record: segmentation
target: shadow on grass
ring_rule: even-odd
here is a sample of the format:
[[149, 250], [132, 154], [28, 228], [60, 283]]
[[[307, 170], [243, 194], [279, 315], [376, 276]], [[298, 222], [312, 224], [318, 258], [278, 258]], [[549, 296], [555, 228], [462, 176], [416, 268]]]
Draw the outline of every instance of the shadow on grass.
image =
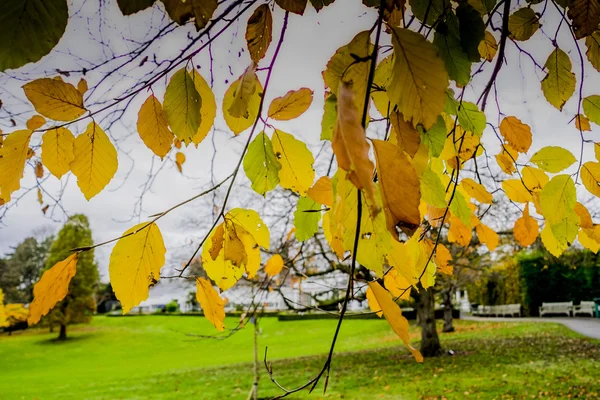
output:
[[69, 336], [68, 335], [66, 340], [58, 340], [58, 334], [56, 333], [56, 337], [52, 337], [39, 340], [34, 342], [37, 345], [68, 345], [72, 343], [84, 342], [94, 338], [99, 335], [95, 332], [84, 332], [73, 335]]

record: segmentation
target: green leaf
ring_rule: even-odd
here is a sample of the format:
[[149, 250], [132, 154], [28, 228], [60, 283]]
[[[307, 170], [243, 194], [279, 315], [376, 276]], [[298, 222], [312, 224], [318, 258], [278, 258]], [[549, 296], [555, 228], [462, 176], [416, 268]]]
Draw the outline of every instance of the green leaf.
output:
[[511, 15], [510, 14], [508, 25], [511, 38], [518, 41], [526, 41], [540, 28], [539, 20], [535, 12], [529, 8], [521, 8]]
[[421, 198], [428, 204], [438, 208], [445, 208], [447, 205], [445, 198], [446, 194], [444, 186], [439, 176], [428, 167], [424, 171], [421, 177], [420, 182]]
[[[448, 26], [440, 24], [435, 32], [433, 43], [438, 48], [440, 56], [444, 62], [450, 78], [455, 81], [460, 86], [464, 86], [469, 82], [471, 73], [471, 63], [467, 56], [463, 51], [460, 40]], [[450, 14], [448, 18], [454, 17], [454, 14]]]
[[481, 57], [478, 47], [480, 43], [484, 38], [485, 34], [485, 26], [480, 13], [467, 3], [461, 3], [457, 8], [456, 12], [459, 22], [460, 40], [462, 48], [470, 61], [476, 62], [480, 61]]
[[417, 129], [419, 130], [421, 137], [421, 142], [427, 144], [429, 151], [429, 155], [432, 157], [439, 157], [445, 145], [446, 137], [446, 126], [443, 118], [439, 116], [435, 124], [428, 130], [424, 131], [420, 125]]
[[452, 200], [450, 204], [450, 210], [454, 216], [459, 218], [463, 224], [464, 224], [468, 227], [471, 227], [471, 220], [472, 212], [468, 205], [469, 204], [463, 195], [458, 191], [456, 191]]
[[56, 45], [65, 32], [68, 18], [67, 0], [3, 0], [0, 13], [0, 72], [9, 69], [16, 69], [30, 62], [36, 62], [49, 53]]
[[243, 161], [243, 165], [245, 173], [252, 183], [252, 189], [263, 196], [269, 191], [275, 188], [279, 182], [279, 172], [281, 165], [274, 152], [271, 141], [265, 133], [261, 132], [250, 144]]
[[600, 95], [593, 95], [587, 97], [583, 99], [582, 104], [584, 112], [588, 119], [598, 125], [600, 125]]
[[486, 117], [484, 113], [479, 110], [476, 104], [468, 102], [462, 102], [458, 107], [458, 121], [460, 125], [463, 129], [472, 133], [477, 136], [481, 136], [486, 126]]
[[321, 205], [316, 202], [309, 197], [301, 197], [298, 201], [296, 209], [294, 213], [294, 225], [296, 229], [295, 235], [298, 241], [302, 242], [311, 238], [318, 232], [319, 227], [318, 225], [321, 218]]
[[548, 71], [548, 73], [541, 83], [542, 90], [548, 102], [561, 111], [565, 103], [574, 94], [576, 82], [575, 74], [571, 72], [572, 63], [569, 57], [565, 52], [557, 47], [549, 56], [544, 66]]
[[418, 20], [425, 23], [430, 26], [434, 24], [443, 13], [445, 8], [449, 8], [450, 4], [449, 0], [409, 0], [410, 7], [413, 13]]
[[572, 153], [562, 147], [554, 146], [548, 146], [541, 149], [533, 155], [530, 161], [546, 172], [554, 173], [558, 173], [572, 165], [576, 160]]
[[193, 79], [184, 67], [175, 73], [171, 78], [167, 87], [164, 100], [164, 112], [168, 122], [175, 136], [186, 144], [190, 143], [197, 132], [201, 122], [201, 118], [200, 109], [202, 104], [202, 100], [195, 86]]
[[153, 6], [156, 0], [117, 0], [117, 3], [123, 15], [130, 15], [146, 9]]

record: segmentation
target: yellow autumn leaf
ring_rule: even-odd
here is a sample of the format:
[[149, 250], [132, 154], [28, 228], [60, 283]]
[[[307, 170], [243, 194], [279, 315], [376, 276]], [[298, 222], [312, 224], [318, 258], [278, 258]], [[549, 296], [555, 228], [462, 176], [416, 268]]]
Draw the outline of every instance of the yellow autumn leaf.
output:
[[196, 135], [201, 123], [201, 115], [200, 111], [202, 104], [202, 100], [194, 83], [194, 79], [184, 66], [172, 76], [166, 89], [163, 108], [166, 119], [174, 135], [180, 140], [186, 144], [192, 143], [192, 138]]
[[493, 199], [492, 196], [483, 185], [477, 182], [470, 178], [465, 178], [461, 180], [461, 185], [468, 194], [471, 197], [475, 199], [481, 203], [491, 204]]
[[175, 156], [175, 163], [177, 168], [180, 173], [182, 173], [182, 167], [186, 160], [186, 158], [185, 154], [181, 152], [177, 152]]
[[203, 267], [207, 274], [217, 285], [222, 290], [226, 290], [233, 286], [242, 276], [245, 271], [243, 265], [235, 265], [229, 260], [225, 260], [224, 253], [223, 251], [219, 251], [213, 260], [211, 253], [213, 239], [218, 230], [216, 229], [210, 233], [205, 242], [203, 247], [202, 254]]
[[201, 143], [208, 134], [213, 126], [217, 111], [215, 96], [209, 85], [199, 72], [194, 69], [193, 74], [194, 85], [202, 100], [200, 111], [201, 120], [196, 134], [193, 136], [192, 141], [196, 146]]
[[326, 206], [331, 207], [333, 203], [333, 187], [331, 178], [327, 176], [321, 176], [315, 183], [312, 187], [308, 189], [307, 194], [311, 199], [318, 203]]
[[509, 179], [502, 182], [502, 187], [505, 192], [506, 196], [511, 200], [515, 202], [524, 203], [531, 201], [531, 195], [530, 191], [526, 188], [521, 180], [517, 179]]
[[289, 91], [282, 97], [275, 98], [271, 103], [268, 110], [268, 117], [277, 120], [291, 120], [303, 114], [311, 105], [313, 98], [313, 91], [307, 88], [300, 88], [302, 89]]
[[164, 264], [166, 250], [160, 230], [156, 224], [145, 222], [128, 229], [117, 242], [110, 255], [109, 270], [110, 282], [117, 298], [121, 302], [124, 314], [128, 313], [131, 309], [147, 299], [149, 294], [149, 288], [155, 285], [160, 280], [160, 271]]
[[574, 213], [574, 209], [577, 202], [575, 184], [569, 175], [564, 174], [553, 177], [544, 187], [540, 196], [540, 204], [544, 217], [549, 224], [559, 223], [565, 219], [569, 213]]
[[393, 237], [397, 237], [396, 225], [410, 236], [418, 228], [420, 221], [419, 203], [421, 199], [420, 182], [415, 170], [405, 154], [399, 147], [383, 140], [372, 140], [374, 151], [376, 156], [378, 177], [380, 185], [383, 208], [386, 218], [386, 227]]
[[581, 131], [591, 131], [591, 126], [590, 122], [588, 118], [581, 114], [577, 114], [575, 117], [575, 128]]
[[[334, 201], [330, 221], [330, 231], [332, 248], [336, 248], [338, 241], [341, 241], [341, 251], [338, 255], [343, 254], [344, 249], [353, 253], [357, 222], [358, 191], [344, 175], [344, 171], [339, 171], [335, 178]], [[383, 276], [383, 266], [387, 256], [391, 249], [392, 237], [386, 226], [386, 218], [382, 212], [374, 213], [371, 208], [363, 207], [361, 222], [361, 234], [358, 242], [357, 261], [374, 272], [379, 276]], [[381, 208], [381, 199], [377, 190], [375, 200], [375, 208]], [[367, 203], [366, 195], [362, 191], [362, 205]]]
[[487, 30], [486, 29], [484, 38], [478, 46], [479, 53], [486, 61], [491, 62], [495, 56], [498, 48], [498, 45], [496, 40], [492, 33]]
[[505, 152], [501, 152], [501, 153], [496, 155], [495, 157], [498, 164], [504, 173], [511, 175], [517, 170], [515, 166], [515, 164], [512, 158]]
[[410, 299], [411, 288], [411, 284], [403, 275], [398, 273], [397, 269], [392, 268], [385, 274], [384, 279], [384, 284], [386, 289], [392, 294], [395, 299], [408, 300]]
[[264, 269], [264, 271], [268, 276], [273, 277], [280, 273], [284, 266], [284, 261], [280, 254], [276, 254], [269, 258], [269, 259], [266, 263]]
[[446, 101], [446, 89], [449, 83], [448, 74], [435, 46], [426, 40], [424, 36], [419, 33], [403, 28], [391, 28], [392, 42], [394, 50], [394, 65], [391, 80], [387, 90], [391, 102], [397, 105], [406, 120], [411, 121], [414, 126], [421, 124], [427, 130], [431, 128], [444, 108]]
[[70, 170], [70, 165], [74, 158], [74, 147], [75, 137], [69, 130], [63, 127], [59, 127], [45, 132], [42, 137], [41, 154], [41, 158], [43, 163], [50, 172], [59, 179]]
[[196, 298], [202, 309], [206, 318], [214, 325], [216, 329], [222, 332], [224, 331], [225, 307], [227, 300], [220, 297], [219, 293], [215, 290], [208, 279], [197, 277], [196, 280]]
[[77, 184], [87, 200], [89, 200], [102, 191], [111, 180], [115, 174], [118, 168], [118, 162], [117, 151], [106, 134], [95, 122], [91, 122], [84, 133], [80, 134], [74, 141], [74, 158], [70, 166], [73, 173], [77, 178]]
[[578, 240], [583, 247], [593, 252], [593, 253], [597, 253], [600, 249], [600, 244], [597, 240], [595, 236], [589, 234], [595, 230], [591, 229], [582, 229], [578, 235]]
[[455, 216], [451, 216], [449, 221], [450, 225], [448, 232], [448, 238], [449, 242], [453, 243], [457, 243], [463, 246], [468, 246], [472, 238], [472, 233], [470, 228], [461, 221], [461, 219]]
[[0, 291], [0, 329], [9, 325], [7, 318], [7, 317], [4, 304], [4, 294], [2, 290], [1, 288]]
[[587, 162], [582, 165], [580, 172], [581, 181], [587, 190], [591, 193], [600, 198], [600, 163], [596, 162]]
[[43, 165], [42, 163], [38, 161], [35, 166], [35, 174], [37, 179], [42, 179], [44, 174], [44, 170]]
[[248, 20], [245, 36], [251, 59], [256, 65], [264, 57], [272, 39], [272, 17], [270, 9], [267, 4], [263, 4], [256, 8], [251, 16]]
[[404, 117], [399, 111], [395, 111], [390, 114], [390, 122], [393, 129], [392, 130], [390, 136], [390, 142], [398, 146], [402, 149], [407, 152], [409, 156], [414, 157], [420, 146], [421, 137], [420, 134], [414, 126], [409, 122], [405, 121]]
[[580, 227], [585, 229], [589, 229], [593, 228], [593, 221], [591, 216], [588, 210], [582, 203], [578, 202], [577, 202], [574, 208], [575, 213], [576, 212], [580, 219]]
[[[222, 232], [217, 228], [211, 232], [204, 243], [202, 255], [203, 266], [208, 275], [222, 290], [226, 290], [234, 285], [246, 271], [249, 278], [253, 277], [260, 267], [260, 246], [268, 250], [270, 238], [268, 229], [256, 211], [238, 208], [229, 211], [225, 216], [225, 222], [221, 229], [228, 230]], [[223, 235], [225, 239], [231, 236], [232, 231], [235, 235], [237, 240], [229, 242], [237, 245], [234, 249], [227, 249], [228, 244], [224, 242], [213, 254], [213, 243], [217, 243], [221, 240], [217, 235]], [[239, 241], [244, 246], [240, 250]]]
[[594, 154], [597, 161], [600, 161], [600, 142], [596, 142], [595, 144], [594, 142]]
[[524, 209], [522, 217], [518, 218], [514, 225], [513, 232], [514, 236], [518, 243], [524, 247], [526, 247], [534, 243], [539, 233], [539, 226], [535, 218], [531, 217], [529, 213], [529, 204], [527, 203]]
[[531, 157], [530, 161], [546, 172], [557, 173], [562, 171], [572, 165], [576, 160], [572, 153], [562, 147], [554, 146], [548, 146], [541, 149]]
[[284, 188], [289, 189], [297, 193], [301, 196], [305, 196], [308, 190], [313, 183], [315, 174], [313, 167], [314, 159], [313, 155], [304, 142], [297, 139], [292, 135], [276, 129], [272, 136], [272, 146], [276, 157], [281, 165], [281, 169], [278, 171], [279, 181], [280, 185]]
[[513, 116], [508, 116], [503, 119], [499, 127], [500, 132], [507, 142], [516, 150], [522, 153], [526, 153], [529, 149], [532, 143], [532, 135], [530, 127], [526, 124], [522, 123], [519, 119]]
[[570, 58], [564, 51], [557, 47], [549, 56], [544, 66], [549, 71], [541, 83], [543, 93], [549, 103], [562, 112], [563, 107], [566, 102], [575, 92], [576, 80], [575, 74], [571, 70], [572, 66]]
[[250, 209], [234, 208], [227, 213], [226, 216], [237, 224], [241, 225], [255, 240], [259, 246], [265, 249], [269, 249], [270, 245], [270, 234], [267, 226], [256, 211]]
[[380, 306], [376, 299], [374, 294], [370, 287], [368, 287], [365, 293], [365, 298], [366, 296], [368, 306], [371, 311], [380, 317], [382, 317], [383, 313]]
[[352, 87], [344, 82], [339, 85], [338, 100], [338, 117], [332, 140], [332, 146], [339, 168], [347, 172], [347, 178], [360, 190], [364, 190], [367, 196], [369, 205], [375, 213], [375, 187], [373, 181], [374, 164], [369, 157], [369, 145], [366, 138], [366, 133], [360, 122], [359, 114], [354, 103], [354, 93]]
[[251, 65], [238, 79], [232, 83], [225, 93], [222, 106], [224, 118], [228, 126], [235, 135], [237, 135], [252, 126], [258, 116], [258, 111], [262, 97], [263, 89], [259, 79], [255, 76], [254, 65]]
[[76, 266], [78, 259], [78, 253], [74, 253], [65, 259], [56, 263], [53, 267], [45, 271], [39, 281], [34, 285], [33, 294], [33, 300], [29, 307], [29, 315], [27, 319], [29, 325], [33, 325], [39, 322], [42, 316], [46, 315], [59, 301], [63, 300], [68, 293], [70, 282], [76, 272]]
[[325, 84], [333, 94], [339, 93], [341, 84], [343, 83], [351, 85], [354, 93], [354, 103], [356, 108], [360, 113], [362, 118], [367, 88], [368, 78], [370, 67], [370, 61], [364, 62], [356, 62], [356, 56], [368, 60], [373, 50], [373, 46], [370, 41], [370, 31], [362, 31], [355, 35], [351, 42], [344, 46], [340, 47], [327, 63], [326, 68], [322, 74]]
[[23, 175], [29, 149], [29, 144], [32, 133], [30, 130], [20, 130], [11, 133], [6, 137], [0, 150], [0, 199], [8, 203], [11, 199], [11, 194], [20, 188], [20, 181]]
[[452, 260], [452, 256], [450, 252], [444, 244], [438, 243], [436, 250], [435, 257], [435, 263], [437, 267], [437, 271], [443, 274], [452, 275], [453, 271], [453, 267], [450, 263]]
[[600, 72], [600, 29], [587, 37], [585, 42], [587, 48], [586, 55], [589, 61], [596, 70]]
[[411, 352], [417, 362], [423, 362], [423, 358], [419, 351], [414, 348], [410, 345], [410, 337], [408, 332], [409, 324], [405, 317], [403, 316], [400, 308], [394, 301], [391, 294], [387, 291], [376, 281], [369, 281], [368, 285], [382, 311], [384, 316], [392, 328]]
[[519, 9], [509, 16], [508, 23], [508, 29], [510, 33], [510, 38], [519, 41], [525, 41], [532, 37], [539, 28], [540, 27], [539, 18], [533, 9], [524, 7]]
[[83, 78], [81, 78], [78, 83], [77, 86], [77, 90], [83, 95], [87, 92], [88, 88], [88, 84], [86, 80]]
[[542, 190], [544, 186], [549, 180], [548, 176], [545, 172], [537, 168], [529, 166], [525, 166], [521, 172], [523, 182], [527, 189], [534, 192], [538, 192]]
[[169, 130], [168, 123], [159, 100], [152, 94], [142, 105], [138, 114], [137, 129], [140, 137], [148, 148], [157, 156], [163, 158], [170, 150], [172, 146], [174, 137], [173, 133]]
[[488, 226], [480, 222], [475, 228], [478, 237], [482, 244], [485, 244], [490, 251], [494, 251], [498, 245], [499, 241], [498, 234]]
[[38, 115], [33, 115], [26, 123], [26, 125], [27, 129], [33, 131], [43, 126], [46, 122], [46, 121], [42, 116]]
[[440, 178], [440, 176], [429, 167], [427, 167], [420, 177], [420, 182], [421, 200], [430, 205], [439, 209], [447, 207], [445, 188]]
[[48, 118], [59, 121], [71, 121], [81, 116], [87, 111], [83, 104], [83, 98], [81, 93], [72, 85], [63, 81], [49, 78], [42, 78], [28, 83], [23, 86], [25, 94], [38, 113]]
[[550, 225], [546, 224], [542, 230], [540, 234], [541, 240], [545, 247], [550, 253], [556, 257], [560, 257], [564, 251], [568, 248], [568, 244], [565, 242], [558, 241], [554, 236]]
[[230, 261], [234, 266], [238, 267], [245, 266], [248, 261], [248, 256], [243, 242], [241, 238], [242, 237], [249, 234], [244, 228], [230, 220], [226, 218], [223, 223], [216, 227], [215, 234], [211, 240], [212, 244], [210, 251], [211, 257], [214, 261], [221, 252], [225, 261]]

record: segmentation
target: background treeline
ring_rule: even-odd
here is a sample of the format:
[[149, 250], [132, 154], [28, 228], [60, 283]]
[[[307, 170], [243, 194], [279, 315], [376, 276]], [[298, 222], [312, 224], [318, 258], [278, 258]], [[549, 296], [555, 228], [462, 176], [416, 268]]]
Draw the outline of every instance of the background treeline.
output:
[[522, 252], [496, 263], [485, 272], [479, 280], [469, 285], [468, 290], [471, 302], [476, 304], [495, 305], [519, 303], [523, 305], [525, 315], [538, 316], [538, 307], [544, 302], [561, 302], [572, 301], [576, 304], [582, 301], [590, 301], [596, 298], [600, 298], [600, 256], [587, 250], [573, 249], [564, 253], [560, 258], [556, 258], [543, 249], [536, 249]]

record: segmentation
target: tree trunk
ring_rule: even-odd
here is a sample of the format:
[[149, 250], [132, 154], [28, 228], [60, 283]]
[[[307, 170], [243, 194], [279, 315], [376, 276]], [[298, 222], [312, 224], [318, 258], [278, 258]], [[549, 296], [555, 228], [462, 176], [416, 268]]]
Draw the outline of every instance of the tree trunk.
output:
[[455, 330], [453, 326], [452, 305], [452, 290], [443, 290], [442, 294], [444, 309], [444, 313], [443, 318], [444, 322], [443, 327], [443, 332], [454, 332]]
[[60, 330], [58, 338], [58, 340], [66, 340], [67, 338], [67, 334], [66, 325], [64, 324], [60, 324]]
[[425, 357], [434, 357], [442, 354], [442, 350], [436, 328], [434, 311], [434, 294], [432, 286], [426, 290], [419, 283], [418, 288], [418, 292], [415, 297], [417, 301], [417, 319], [421, 329], [421, 337], [420, 352]]

